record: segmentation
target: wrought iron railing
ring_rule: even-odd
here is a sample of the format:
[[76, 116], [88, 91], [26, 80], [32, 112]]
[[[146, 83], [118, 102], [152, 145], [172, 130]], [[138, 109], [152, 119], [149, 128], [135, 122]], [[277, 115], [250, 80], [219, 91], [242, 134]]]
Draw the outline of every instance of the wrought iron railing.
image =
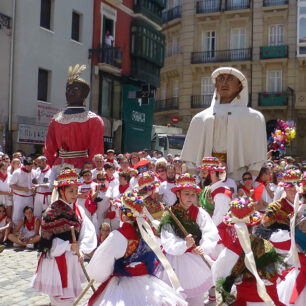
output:
[[263, 6], [265, 7], [272, 6], [287, 5], [289, 1], [287, 0], [263, 0]]
[[162, 22], [165, 23], [166, 23], [174, 19], [182, 17], [181, 16], [181, 5], [180, 5], [162, 12]]
[[252, 58], [252, 49], [250, 48], [245, 48], [243, 49], [219, 50], [218, 51], [214, 50], [199, 52], [192, 52], [191, 57], [191, 63], [193, 64], [204, 63], [217, 62], [238, 61], [251, 60]]
[[161, 100], [157, 100], [155, 104], [155, 112], [160, 112], [169, 110], [178, 109], [179, 99], [178, 97], [174, 97], [172, 98]]
[[221, 0], [201, 0], [196, 2], [196, 13], [199, 14], [212, 13], [221, 11]]
[[226, 2], [225, 9], [228, 10], [237, 10], [246, 9], [250, 8], [250, 0], [239, 0], [241, 1], [233, 0], [227, 0]]
[[122, 55], [121, 48], [119, 47], [108, 47], [104, 46], [99, 48], [89, 50], [89, 58], [96, 58], [98, 62], [99, 63], [103, 63], [108, 64], [115, 67], [120, 68], [122, 67]]
[[197, 95], [191, 96], [191, 108], [206, 108], [210, 107], [213, 94], [208, 94], [206, 95]]

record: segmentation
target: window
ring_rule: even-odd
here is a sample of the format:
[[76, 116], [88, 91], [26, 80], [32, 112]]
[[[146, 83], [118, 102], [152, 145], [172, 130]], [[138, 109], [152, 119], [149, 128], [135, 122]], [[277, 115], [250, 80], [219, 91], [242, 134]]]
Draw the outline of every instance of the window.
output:
[[269, 29], [269, 46], [273, 46], [282, 45], [284, 44], [284, 25], [271, 25]]
[[51, 28], [51, 0], [41, 0], [41, 4], [40, 21], [40, 26], [42, 27], [50, 30]]
[[246, 48], [246, 28], [233, 28], [231, 29], [230, 44], [230, 49], [242, 49]]
[[166, 98], [166, 86], [165, 84], [161, 84], [160, 91], [160, 100], [165, 100]]
[[43, 101], [47, 102], [48, 100], [49, 75], [49, 71], [39, 68], [38, 73], [38, 91], [37, 98], [39, 101]]
[[281, 92], [282, 90], [282, 71], [280, 70], [278, 71], [267, 71], [267, 92]]
[[76, 41], [81, 41], [80, 33], [81, 19], [81, 15], [78, 13], [73, 11], [72, 14], [72, 25], [71, 38]]
[[206, 32], [202, 32], [202, 51], [206, 52], [205, 53], [204, 56], [206, 59], [213, 58], [215, 57], [216, 41], [216, 35], [215, 31], [210, 31]]
[[210, 77], [202, 77], [201, 80], [201, 95], [212, 95], [214, 91], [214, 86]]
[[179, 81], [180, 80], [176, 79], [173, 81], [172, 96], [172, 97], [177, 98], [179, 94]]

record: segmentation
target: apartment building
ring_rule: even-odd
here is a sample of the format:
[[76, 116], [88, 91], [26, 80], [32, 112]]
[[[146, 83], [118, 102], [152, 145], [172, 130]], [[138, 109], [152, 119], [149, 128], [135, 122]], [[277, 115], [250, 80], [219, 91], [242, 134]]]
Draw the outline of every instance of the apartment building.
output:
[[248, 79], [249, 93], [249, 105], [263, 113], [266, 120], [268, 134], [274, 127], [277, 119], [289, 120], [293, 119], [297, 125], [297, 138], [287, 153], [306, 157], [306, 93], [305, 89], [306, 81], [306, 0], [201, 0], [197, 1], [189, 0], [169, 0], [163, 14], [163, 24], [162, 31], [166, 38], [166, 51], [165, 64], [161, 71], [161, 85], [158, 91], [154, 117], [154, 123], [165, 124], [171, 123], [171, 119], [174, 115], [179, 118], [178, 126], [187, 131], [192, 116], [210, 106], [211, 99], [214, 88], [210, 79], [211, 72], [220, 66], [232, 66], [242, 71]]
[[[93, 1], [73, 0], [29, 0], [25, 1], [9, 0], [0, 0], [0, 66], [1, 70], [0, 83], [0, 111], [1, 115], [0, 132], [0, 139], [3, 149], [10, 153], [18, 149], [24, 150], [26, 154], [41, 153], [45, 139], [49, 123], [53, 115], [66, 106], [65, 91], [68, 66], [78, 64], [87, 64], [88, 68], [82, 75], [85, 80], [90, 81], [90, 62], [88, 58], [88, 49], [92, 46], [93, 10]], [[90, 97], [87, 102], [89, 106]]]

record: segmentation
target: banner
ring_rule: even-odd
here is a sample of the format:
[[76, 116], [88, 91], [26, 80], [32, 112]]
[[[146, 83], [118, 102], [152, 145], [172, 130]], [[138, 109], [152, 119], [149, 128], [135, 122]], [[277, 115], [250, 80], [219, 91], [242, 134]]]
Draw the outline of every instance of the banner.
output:
[[46, 136], [48, 131], [48, 127], [33, 125], [23, 124], [19, 124], [18, 135], [17, 141], [18, 143], [39, 144], [43, 145], [45, 142]]

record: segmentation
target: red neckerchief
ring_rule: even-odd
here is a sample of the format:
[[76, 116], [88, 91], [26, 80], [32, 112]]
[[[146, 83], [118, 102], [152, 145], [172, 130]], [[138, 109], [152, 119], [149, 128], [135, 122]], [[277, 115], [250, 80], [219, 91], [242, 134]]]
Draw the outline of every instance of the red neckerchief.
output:
[[83, 182], [83, 184], [88, 185], [92, 183], [93, 181], [92, 180], [89, 182]]
[[[102, 189], [99, 190], [103, 192], [107, 191], [108, 187], [108, 185], [104, 184], [104, 188]], [[95, 189], [97, 192], [98, 185], [96, 185]]]
[[114, 159], [110, 160], [111, 159], [107, 159], [107, 162], [114, 163]]
[[1, 219], [0, 217], [0, 222], [2, 222], [6, 217], [6, 215], [4, 215]]
[[24, 172], [27, 173], [31, 173], [31, 169], [30, 171], [26, 170], [25, 166], [23, 164], [20, 169]]
[[242, 188], [244, 191], [246, 195], [246, 196], [250, 196], [251, 190], [248, 190], [244, 185]]
[[106, 180], [110, 183], [115, 179], [114, 175], [112, 179], [110, 179], [106, 174]]
[[196, 222], [199, 211], [199, 207], [196, 207], [196, 206], [192, 204], [188, 210], [188, 214], [192, 217], [192, 219]]
[[119, 185], [119, 190], [120, 194], [122, 194], [128, 189], [129, 185], [129, 183], [127, 183], [127, 184], [123, 186]]
[[7, 179], [8, 175], [7, 173], [6, 176], [3, 175], [1, 171], [0, 172], [0, 178], [3, 182]]
[[155, 175], [157, 179], [161, 182], [162, 182], [166, 181], [160, 177], [159, 174], [156, 173]]
[[34, 230], [35, 224], [35, 218], [33, 215], [31, 222], [28, 222], [27, 218], [26, 217], [25, 224], [25, 225], [29, 231], [30, 231]]
[[257, 177], [256, 182], [258, 182], [264, 185], [267, 183], [265, 182], [259, 178], [258, 179]]
[[48, 164], [47, 167], [43, 170], [41, 170], [41, 173], [46, 173], [50, 168], [50, 167]]
[[169, 181], [167, 177], [166, 181], [171, 184], [176, 184], [176, 180], [170, 181]]

